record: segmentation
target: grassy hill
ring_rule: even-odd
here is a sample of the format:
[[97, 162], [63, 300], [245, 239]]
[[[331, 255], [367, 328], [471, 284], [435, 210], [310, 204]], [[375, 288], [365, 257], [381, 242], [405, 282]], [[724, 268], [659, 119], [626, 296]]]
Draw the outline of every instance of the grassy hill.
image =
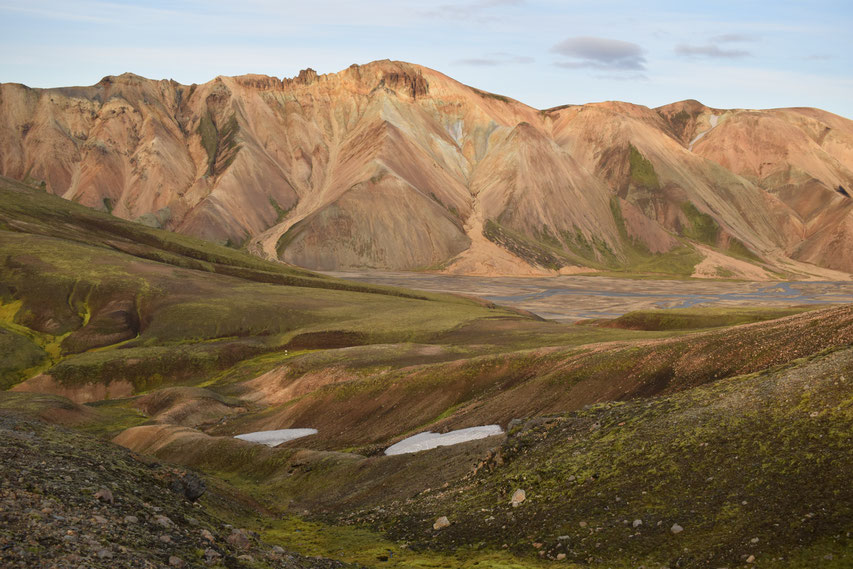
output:
[[[36, 527], [45, 540], [0, 550], [16, 563], [50, 552], [101, 567], [147, 558], [170, 563], [154, 531], [158, 507], [175, 523], [171, 538], [188, 566], [259, 567], [339, 566], [330, 560], [281, 559], [274, 547], [376, 567], [538, 567], [557, 562], [573, 567], [850, 567], [853, 501], [847, 473], [853, 470], [853, 382], [853, 307], [660, 311], [635, 313], [590, 325], [559, 324], [476, 299], [353, 283], [262, 260], [233, 249], [119, 220], [0, 177], [0, 388], [0, 452], [13, 467], [0, 489], [7, 524], [0, 529], [0, 545], [20, 542], [25, 528]], [[64, 539], [46, 508], [79, 518], [73, 531], [105, 544], [137, 501], [145, 501], [145, 535], [126, 534], [112, 558], [82, 553], [77, 541]], [[508, 434], [414, 454], [384, 457], [383, 449], [411, 434], [499, 423]], [[211, 492], [198, 506], [162, 505], [174, 473], [201, 472]], [[237, 433], [293, 427], [317, 427], [319, 434], [272, 448], [235, 439]], [[199, 534], [202, 526], [231, 547], [227, 524], [244, 529], [251, 544], [244, 553], [224, 546], [207, 560]], [[106, 506], [92, 496], [102, 484], [120, 493], [122, 501]], [[109, 440], [174, 466], [119, 451]], [[82, 469], [87, 475], [69, 485], [64, 473]], [[127, 484], [131, 478], [142, 480], [139, 500]], [[526, 499], [514, 508], [509, 499], [520, 488]], [[451, 525], [432, 529], [442, 515]]]

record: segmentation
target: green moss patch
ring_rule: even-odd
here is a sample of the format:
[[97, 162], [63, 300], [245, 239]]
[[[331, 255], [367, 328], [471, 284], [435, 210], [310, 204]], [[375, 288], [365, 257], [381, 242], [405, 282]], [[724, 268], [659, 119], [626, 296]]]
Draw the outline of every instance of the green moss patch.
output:
[[765, 321], [792, 315], [815, 309], [814, 305], [788, 308], [758, 308], [742, 307], [720, 308], [700, 308], [634, 311], [612, 320], [599, 322], [600, 326], [639, 330], [685, 330], [729, 326]]
[[629, 170], [630, 180], [635, 186], [651, 190], [656, 190], [660, 189], [660, 183], [656, 172], [652, 163], [642, 155], [636, 147], [629, 145]]

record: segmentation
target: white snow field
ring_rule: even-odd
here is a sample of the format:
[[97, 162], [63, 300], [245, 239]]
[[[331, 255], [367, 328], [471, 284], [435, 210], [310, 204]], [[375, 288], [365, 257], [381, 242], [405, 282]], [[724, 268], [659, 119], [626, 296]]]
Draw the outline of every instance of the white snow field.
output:
[[442, 434], [426, 431], [407, 438], [385, 449], [385, 455], [394, 455], [418, 452], [435, 448], [441, 446], [448, 446], [501, 434], [504, 432], [499, 425], [489, 425], [461, 429]]
[[297, 429], [286, 429], [263, 431], [248, 433], [235, 436], [235, 438], [251, 442], [264, 444], [268, 446], [273, 447], [284, 442], [300, 438], [318, 433], [317, 429], [309, 428], [299, 428]]

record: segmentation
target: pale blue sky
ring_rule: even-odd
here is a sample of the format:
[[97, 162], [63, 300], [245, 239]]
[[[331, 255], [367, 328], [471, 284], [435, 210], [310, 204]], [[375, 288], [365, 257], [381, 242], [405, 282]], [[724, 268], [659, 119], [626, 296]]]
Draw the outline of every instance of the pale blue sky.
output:
[[184, 84], [205, 82], [220, 74], [263, 73], [280, 77], [293, 76], [309, 65], [321, 73], [340, 71], [351, 64], [387, 58], [422, 64], [476, 87], [510, 96], [537, 108], [614, 99], [655, 106], [692, 97], [714, 107], [769, 108], [783, 106], [815, 106], [853, 118], [853, 0], [787, 1], [725, 0], [701, 3], [606, 0], [593, 1], [479, 0], [452, 2], [415, 0], [377, 1], [310, 0], [297, 2], [267, 0], [83, 1], [44, 0], [0, 1], [0, 82], [18, 82], [37, 87], [95, 84], [102, 76], [128, 71], [152, 78], [172, 78]]

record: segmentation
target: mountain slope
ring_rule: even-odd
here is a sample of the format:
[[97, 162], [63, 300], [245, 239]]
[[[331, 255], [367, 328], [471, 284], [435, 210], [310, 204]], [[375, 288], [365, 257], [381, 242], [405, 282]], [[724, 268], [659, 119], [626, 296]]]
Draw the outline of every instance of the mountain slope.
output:
[[254, 253], [312, 268], [443, 269], [462, 273], [521, 274], [607, 270], [763, 278], [781, 274], [833, 277], [853, 271], [853, 258], [846, 253], [830, 255], [826, 248], [844, 249], [853, 235], [848, 191], [853, 184], [853, 127], [851, 121], [814, 109], [751, 111], [710, 109], [692, 100], [655, 109], [624, 103], [602, 103], [538, 111], [511, 99], [473, 89], [430, 69], [402, 62], [380, 61], [321, 76], [308, 69], [292, 80], [261, 76], [219, 77], [205, 84], [187, 86], [125, 74], [88, 87], [37, 90], [14, 84], [0, 85], [0, 173], [115, 215], [248, 249]]

